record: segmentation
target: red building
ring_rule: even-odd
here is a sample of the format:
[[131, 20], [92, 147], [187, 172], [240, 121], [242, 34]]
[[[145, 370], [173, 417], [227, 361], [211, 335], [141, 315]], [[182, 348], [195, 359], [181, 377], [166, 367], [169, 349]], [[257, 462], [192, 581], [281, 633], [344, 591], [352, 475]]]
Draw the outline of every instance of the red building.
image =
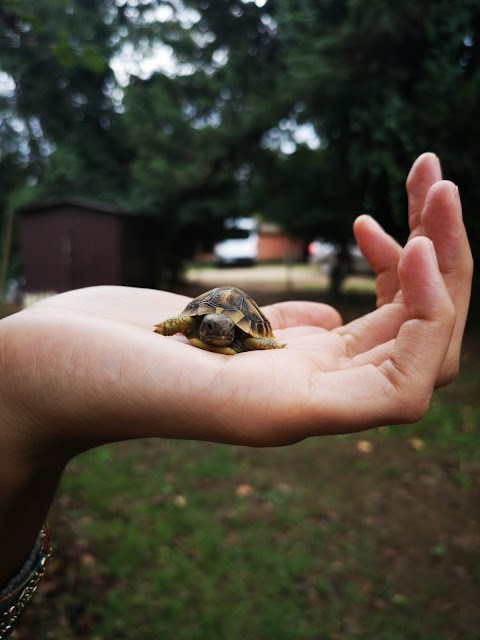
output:
[[260, 223], [259, 228], [258, 259], [261, 262], [276, 261], [298, 261], [304, 259], [305, 255], [305, 244], [303, 240], [291, 237], [281, 230], [277, 225], [269, 223]]

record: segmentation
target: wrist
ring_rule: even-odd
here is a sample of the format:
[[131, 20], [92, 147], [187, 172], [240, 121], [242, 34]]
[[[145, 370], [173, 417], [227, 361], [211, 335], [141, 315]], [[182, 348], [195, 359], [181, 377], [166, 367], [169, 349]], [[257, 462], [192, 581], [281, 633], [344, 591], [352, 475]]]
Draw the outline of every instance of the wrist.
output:
[[20, 482], [18, 478], [13, 478], [2, 473], [0, 477], [0, 548], [2, 552], [0, 560], [0, 591], [14, 577], [30, 554], [40, 531], [47, 517], [49, 509], [61, 476], [61, 470], [57, 470], [31, 477], [29, 481]]
[[54, 460], [53, 456], [43, 455], [44, 446], [33, 438], [26, 436], [29, 432], [24, 422], [5, 411], [4, 418], [0, 427], [0, 548], [2, 552], [0, 560], [0, 590], [15, 576], [29, 555], [46, 518], [67, 459]]
[[46, 564], [51, 555], [51, 548], [49, 542], [49, 534], [48, 527], [43, 527], [29, 556], [18, 573], [0, 592], [0, 638], [8, 637], [15, 627], [33, 596], [45, 572]]

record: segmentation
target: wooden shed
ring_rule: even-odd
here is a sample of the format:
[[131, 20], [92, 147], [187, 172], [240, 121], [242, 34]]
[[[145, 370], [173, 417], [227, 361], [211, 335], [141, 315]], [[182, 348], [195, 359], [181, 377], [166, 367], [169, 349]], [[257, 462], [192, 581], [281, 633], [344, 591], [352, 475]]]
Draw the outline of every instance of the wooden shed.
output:
[[127, 214], [108, 204], [76, 198], [70, 198], [33, 205], [22, 210], [20, 229], [26, 293], [57, 292], [100, 284], [154, 287], [156, 267], [156, 225], [153, 219]]

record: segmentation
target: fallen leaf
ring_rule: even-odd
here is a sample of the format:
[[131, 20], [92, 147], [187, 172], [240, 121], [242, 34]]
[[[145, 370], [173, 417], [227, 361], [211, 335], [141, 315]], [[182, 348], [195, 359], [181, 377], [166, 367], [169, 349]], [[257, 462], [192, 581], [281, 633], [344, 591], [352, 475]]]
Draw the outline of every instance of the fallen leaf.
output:
[[86, 552], [85, 552], [80, 555], [80, 562], [83, 566], [87, 567], [91, 567], [95, 565], [96, 563], [96, 559], [94, 555], [90, 553]]
[[415, 451], [420, 451], [424, 449], [425, 445], [424, 441], [422, 439], [418, 438], [412, 438], [408, 440], [408, 444], [411, 449]]
[[357, 451], [361, 453], [368, 454], [372, 452], [374, 448], [373, 444], [370, 441], [366, 440], [361, 440], [356, 443], [356, 447]]
[[176, 506], [180, 508], [184, 508], [187, 504], [187, 500], [185, 496], [178, 494], [180, 495], [176, 495], [173, 501]]
[[241, 484], [236, 487], [236, 488], [235, 492], [237, 496], [242, 498], [245, 497], [249, 496], [253, 492], [253, 488], [251, 485], [247, 484]]

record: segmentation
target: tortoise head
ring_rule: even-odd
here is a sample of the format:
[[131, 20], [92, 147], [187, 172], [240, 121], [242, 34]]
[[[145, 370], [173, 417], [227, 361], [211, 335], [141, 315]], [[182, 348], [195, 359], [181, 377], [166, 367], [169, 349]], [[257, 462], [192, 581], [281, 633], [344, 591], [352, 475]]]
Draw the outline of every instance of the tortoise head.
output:
[[207, 314], [204, 317], [200, 325], [199, 334], [200, 332], [200, 339], [205, 343], [216, 346], [227, 346], [231, 344], [234, 339], [235, 331], [235, 324], [233, 320], [227, 316], [222, 314]]

